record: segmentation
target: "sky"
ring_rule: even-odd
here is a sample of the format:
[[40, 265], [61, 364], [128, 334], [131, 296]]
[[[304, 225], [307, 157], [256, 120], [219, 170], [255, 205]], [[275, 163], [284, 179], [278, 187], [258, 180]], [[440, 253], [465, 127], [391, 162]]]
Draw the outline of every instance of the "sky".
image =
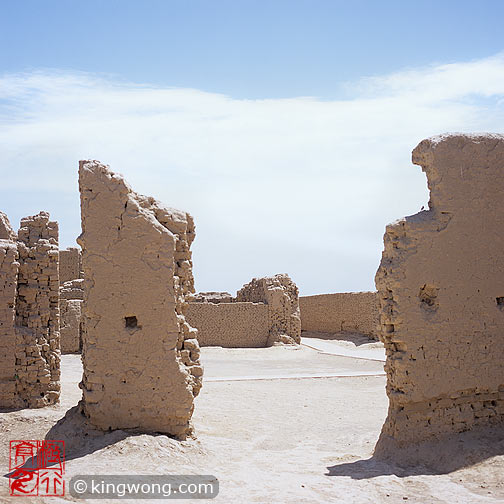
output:
[[192, 248], [197, 291], [235, 291], [252, 278], [286, 272], [297, 282], [302, 295], [374, 289], [374, 275], [379, 264], [386, 225], [427, 205], [428, 197], [425, 175], [411, 163], [411, 150], [424, 138], [445, 132], [504, 132], [504, 1], [360, 1], [240, 0], [46, 1], [0, 1], [0, 207], [17, 229], [20, 218], [47, 209], [60, 224], [60, 246], [74, 246], [80, 229], [77, 171], [79, 159], [98, 159], [124, 175], [134, 189], [194, 215], [197, 237]]

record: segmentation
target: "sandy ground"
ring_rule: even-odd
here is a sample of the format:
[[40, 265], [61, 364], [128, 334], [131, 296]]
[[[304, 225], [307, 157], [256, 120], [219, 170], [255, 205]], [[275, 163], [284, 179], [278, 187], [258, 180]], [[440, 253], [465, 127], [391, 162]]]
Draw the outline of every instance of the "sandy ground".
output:
[[[485, 439], [457, 439], [458, 447], [469, 447], [472, 464], [459, 469], [461, 459], [448, 452], [436, 470], [422, 466], [402, 468], [372, 459], [372, 452], [386, 414], [387, 404], [383, 363], [375, 358], [380, 344], [348, 341], [331, 341], [315, 338], [307, 342], [311, 346], [252, 349], [204, 348], [202, 354], [207, 380], [197, 401], [193, 419], [197, 439], [180, 442], [163, 435], [132, 434], [121, 431], [102, 433], [90, 427], [74, 407], [80, 398], [78, 385], [81, 375], [80, 356], [64, 355], [62, 369], [62, 401], [60, 405], [39, 410], [25, 410], [0, 414], [0, 445], [4, 450], [0, 465], [3, 475], [8, 474], [8, 443], [13, 439], [65, 439], [67, 453], [66, 480], [77, 474], [213, 474], [220, 480], [220, 493], [213, 502], [224, 503], [450, 503], [504, 503], [504, 442]], [[0, 486], [0, 502], [59, 502], [77, 500], [68, 495], [64, 498], [8, 498], [8, 480], [5, 476]], [[337, 355], [353, 349], [360, 352], [360, 358]], [[326, 374], [339, 377], [307, 377]], [[314, 349], [323, 342], [322, 351]]]

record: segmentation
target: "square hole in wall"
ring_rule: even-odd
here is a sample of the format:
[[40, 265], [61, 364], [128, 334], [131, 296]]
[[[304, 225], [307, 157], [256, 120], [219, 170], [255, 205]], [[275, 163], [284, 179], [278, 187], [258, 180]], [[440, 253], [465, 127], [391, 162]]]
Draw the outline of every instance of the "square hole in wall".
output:
[[138, 323], [137, 318], [136, 316], [128, 316], [126, 317], [125, 318], [125, 327], [128, 328], [134, 328], [138, 327]]
[[496, 300], [497, 305], [499, 309], [504, 310], [504, 296], [502, 297], [497, 297]]

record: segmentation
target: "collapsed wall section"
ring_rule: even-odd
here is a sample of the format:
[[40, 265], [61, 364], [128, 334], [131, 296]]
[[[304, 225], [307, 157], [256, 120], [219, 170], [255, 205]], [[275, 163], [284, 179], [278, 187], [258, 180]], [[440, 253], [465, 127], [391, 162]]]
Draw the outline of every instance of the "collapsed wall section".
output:
[[269, 331], [268, 305], [261, 303], [237, 302], [229, 303], [197, 302], [188, 304], [187, 320], [190, 325], [198, 329], [198, 339], [200, 346], [220, 346], [228, 348], [245, 348], [264, 347], [268, 345]]
[[352, 292], [348, 293], [340, 293], [305, 296], [299, 298], [301, 317], [302, 330], [332, 333], [347, 332], [358, 332], [377, 339], [379, 319], [378, 314], [378, 300], [376, 292]]
[[268, 305], [269, 332], [269, 346], [275, 342], [292, 343], [300, 343], [301, 335], [301, 323], [299, 305], [299, 292], [296, 285], [287, 274], [278, 274], [272, 277], [267, 277], [258, 279], [254, 278], [251, 282], [245, 285], [237, 292], [236, 301], [241, 302], [264, 303]]
[[502, 252], [504, 248], [504, 135], [446, 135], [422, 141], [413, 152], [413, 162], [421, 166], [427, 177], [430, 194], [429, 209], [387, 226], [384, 241], [385, 248], [376, 277], [380, 307], [380, 336], [386, 347], [387, 393], [389, 397], [389, 410], [375, 454], [383, 455], [410, 444], [470, 429], [474, 426], [503, 422], [504, 416], [504, 259]]
[[189, 214], [166, 207], [152, 198], [136, 194], [120, 175], [110, 172], [108, 167], [96, 161], [80, 161], [79, 182], [81, 195], [82, 233], [78, 240], [83, 252], [84, 289], [82, 351], [84, 370], [81, 386], [83, 391], [82, 410], [92, 423], [103, 429], [127, 428], [168, 433], [183, 438], [191, 432], [190, 420], [193, 410], [193, 401], [201, 387], [203, 370], [199, 362], [199, 348], [196, 331], [185, 321], [186, 297], [194, 290], [190, 246], [195, 236], [193, 219]]

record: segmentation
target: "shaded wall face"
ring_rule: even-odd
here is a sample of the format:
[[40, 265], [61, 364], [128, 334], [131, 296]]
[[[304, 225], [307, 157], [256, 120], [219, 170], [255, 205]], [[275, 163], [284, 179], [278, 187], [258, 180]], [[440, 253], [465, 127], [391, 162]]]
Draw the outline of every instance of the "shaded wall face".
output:
[[182, 438], [189, 433], [194, 398], [201, 387], [202, 368], [199, 364], [199, 348], [195, 331], [184, 319], [185, 297], [193, 288], [190, 246], [194, 238], [194, 224], [189, 214], [165, 207], [154, 199], [135, 194], [121, 176], [110, 172], [106, 166], [94, 161], [80, 162], [79, 181], [81, 194], [82, 232], [79, 241], [83, 251], [84, 289], [83, 319], [84, 323], [82, 359], [84, 368], [82, 410], [92, 423], [103, 429], [129, 428], [168, 433]]
[[201, 346], [220, 346], [230, 348], [266, 347], [268, 343], [269, 332], [268, 305], [260, 303], [238, 302], [234, 303], [189, 303], [186, 317], [189, 324], [198, 329], [198, 341]]
[[16, 242], [0, 239], [0, 408], [13, 408], [19, 405], [16, 389], [16, 343], [15, 320], [15, 313], [18, 267], [18, 255]]
[[340, 293], [305, 296], [299, 298], [301, 317], [302, 330], [333, 333], [344, 332], [357, 332], [377, 338], [378, 326], [378, 299], [375, 292], [356, 292], [354, 293]]
[[386, 452], [389, 448], [468, 429], [473, 426], [503, 421], [504, 411], [504, 260], [502, 253], [504, 246], [504, 136], [446, 136], [423, 141], [413, 152], [413, 161], [426, 172], [431, 193], [430, 209], [388, 226], [384, 238], [385, 248], [376, 280], [380, 302], [380, 336], [387, 348], [387, 391], [390, 401], [389, 414], [376, 450], [378, 454]]

